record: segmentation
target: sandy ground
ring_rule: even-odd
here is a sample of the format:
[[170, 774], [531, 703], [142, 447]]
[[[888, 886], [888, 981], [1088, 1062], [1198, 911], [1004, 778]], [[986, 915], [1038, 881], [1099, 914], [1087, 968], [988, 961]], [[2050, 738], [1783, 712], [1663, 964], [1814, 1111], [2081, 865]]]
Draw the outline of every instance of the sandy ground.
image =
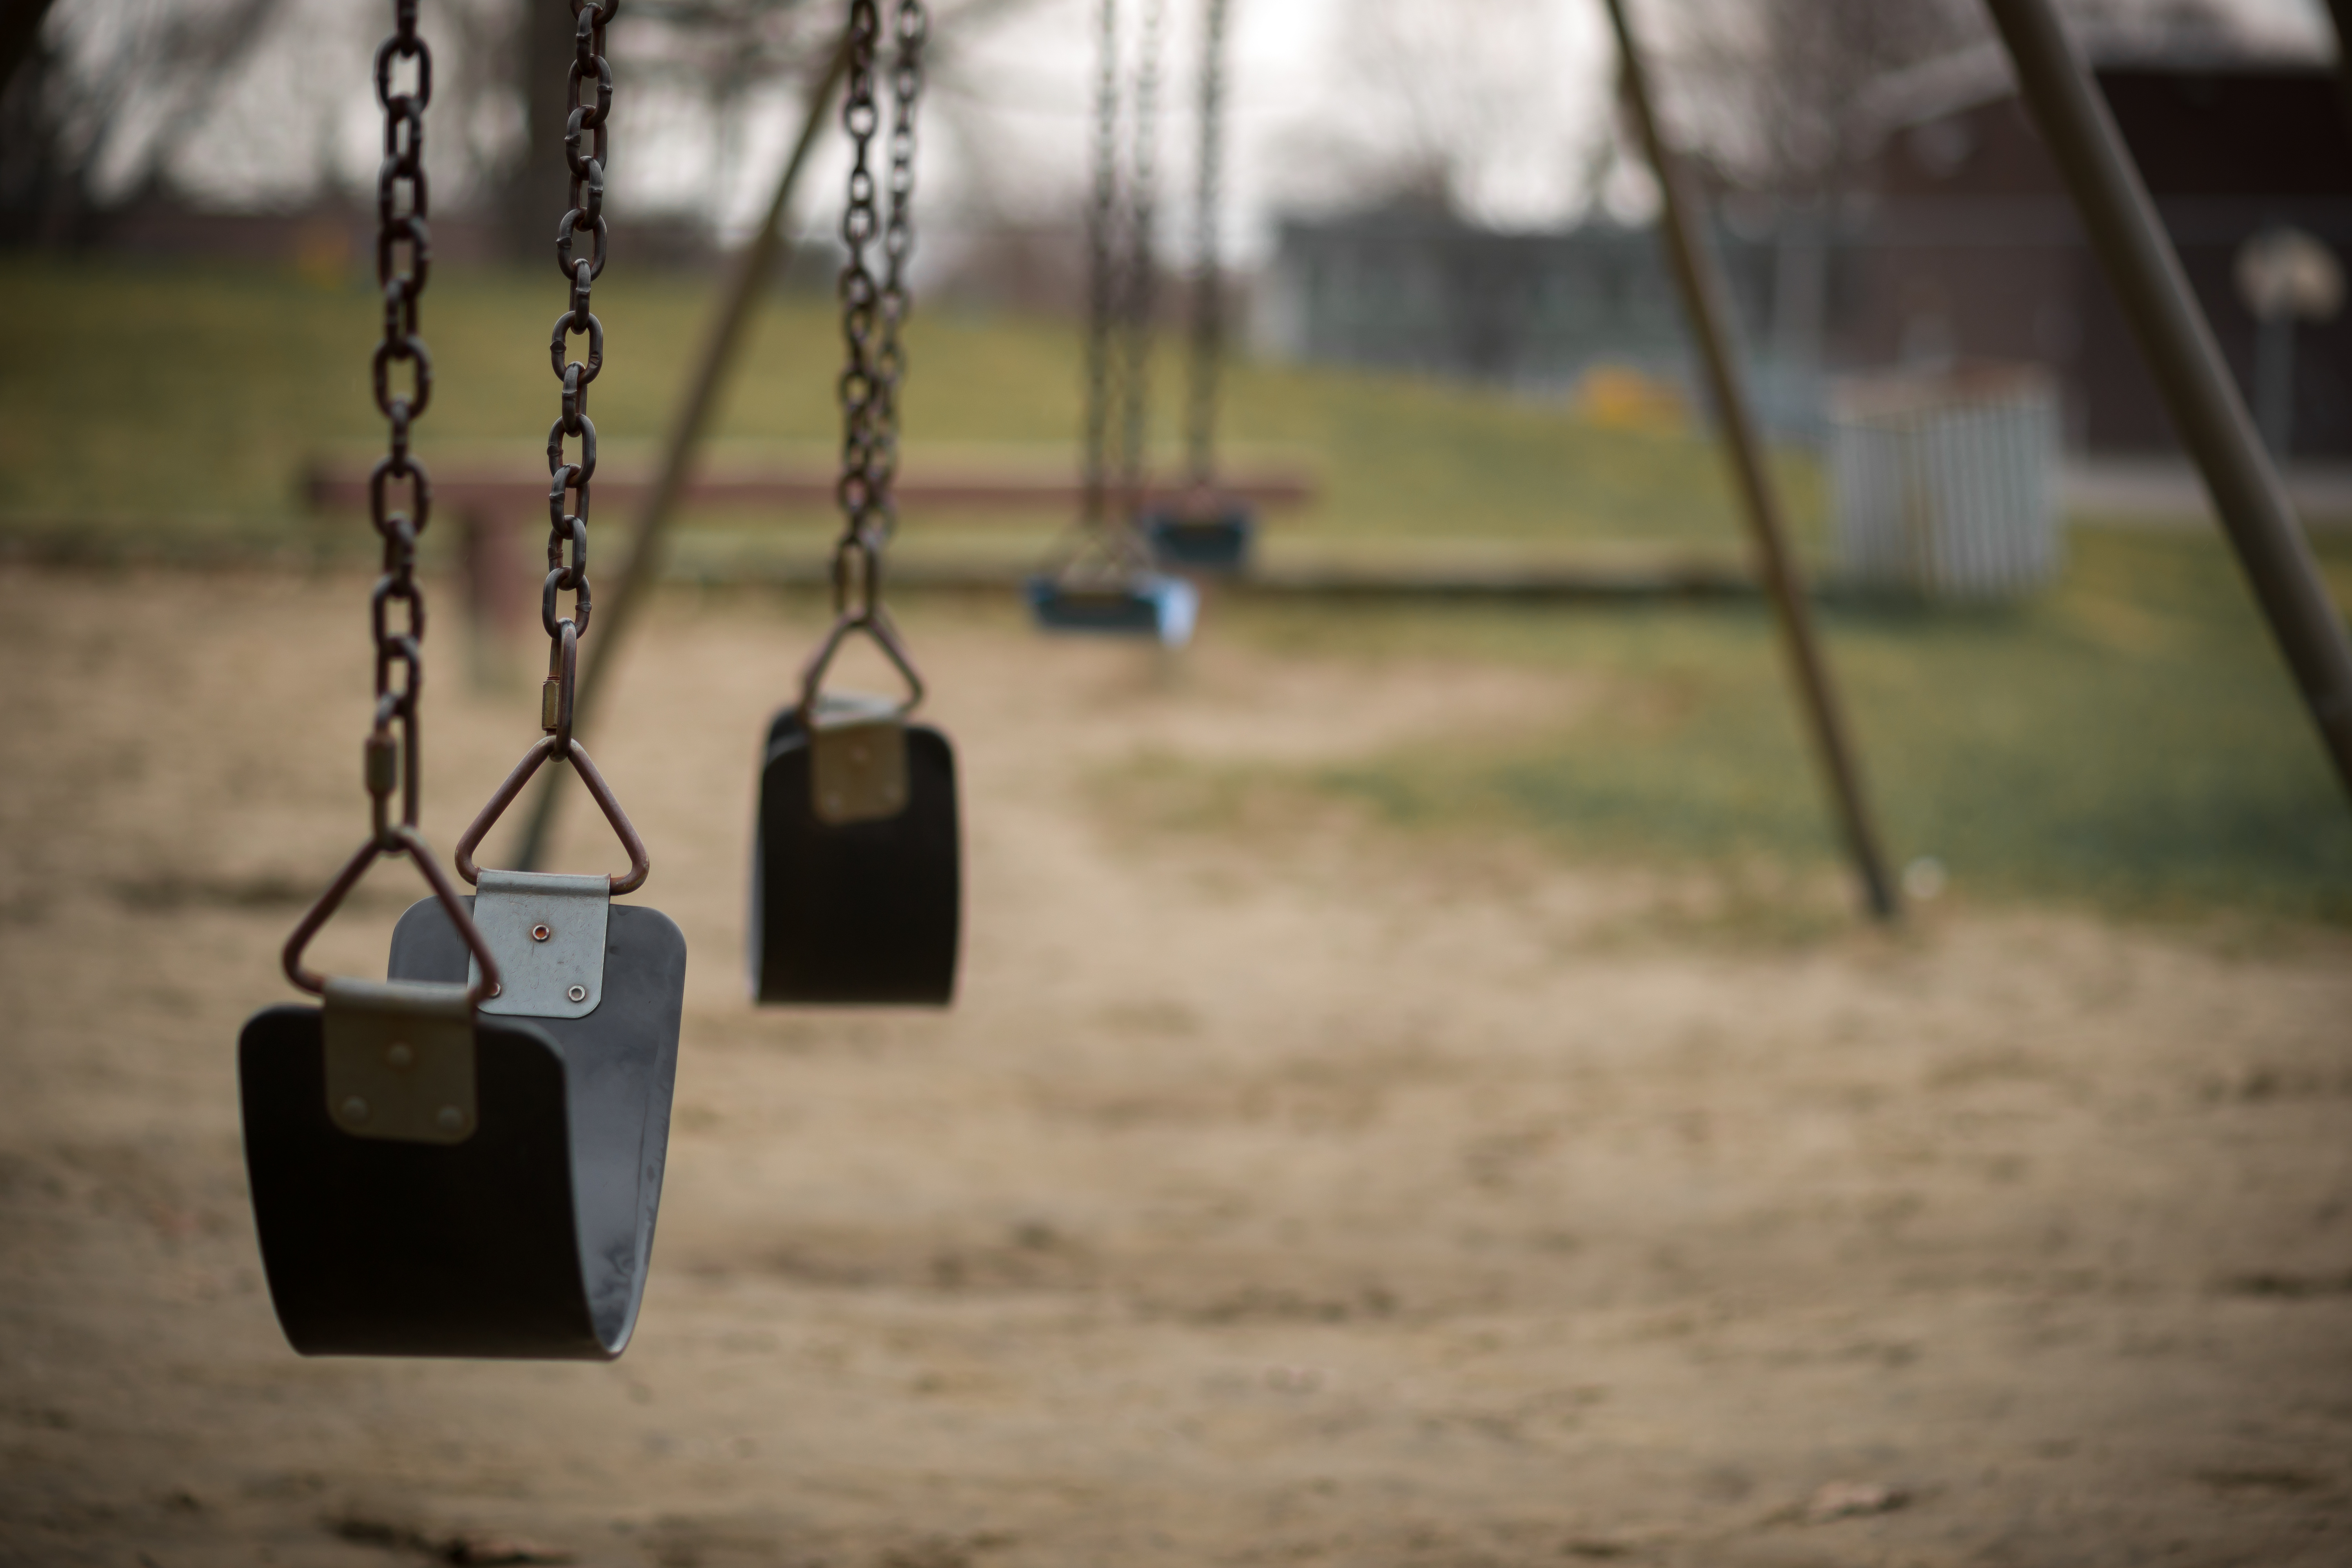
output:
[[[745, 596], [667, 601], [621, 686], [599, 756], [655, 849], [647, 900], [681, 921], [693, 952], [667, 1204], [637, 1342], [614, 1366], [301, 1361], [274, 1325], [243, 1196], [231, 1051], [243, 1016], [288, 996], [274, 955], [299, 905], [362, 834], [362, 583], [347, 577], [86, 576], [5, 570], [0, 595], [0, 1563], [157, 1565], [495, 1561], [499, 1537], [585, 1563], [937, 1568], [1131, 1563], [2346, 1563], [2352, 1546], [2352, 942], [2291, 931], [2254, 943], [1947, 903], [1900, 939], [1852, 931], [1802, 942], [1656, 917], [1657, 888], [1503, 838], [1422, 840], [1300, 806], [1218, 830], [1158, 826], [1129, 798], [1162, 759], [1303, 761], [1575, 719], [1577, 683], [1508, 668], [1274, 658], [1210, 643], [1171, 675], [1136, 649], [1038, 641], [1003, 613], [932, 603], [910, 617], [965, 768], [969, 930], [960, 1004], [945, 1016], [774, 1015], [745, 1004], [739, 956], [753, 743], [814, 624]], [[494, 700], [467, 689], [454, 620], [435, 626], [427, 828], [442, 849], [534, 731], [530, 672]], [[324, 942], [331, 965], [374, 973], [414, 873], [388, 865]], [[575, 811], [566, 868], [618, 863]]]

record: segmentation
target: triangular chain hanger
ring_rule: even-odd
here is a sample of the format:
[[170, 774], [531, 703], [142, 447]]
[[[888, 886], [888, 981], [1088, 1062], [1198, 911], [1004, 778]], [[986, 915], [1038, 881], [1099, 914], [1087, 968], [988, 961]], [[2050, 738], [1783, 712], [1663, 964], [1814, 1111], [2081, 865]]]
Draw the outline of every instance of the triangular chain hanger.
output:
[[[606, 878], [610, 895], [623, 895], [641, 888], [650, 871], [646, 848], [596, 765], [572, 735], [578, 639], [589, 624], [593, 600], [588, 571], [588, 521], [597, 459], [597, 432], [588, 412], [589, 388], [604, 368], [604, 331], [592, 309], [593, 286], [606, 259], [605, 165], [613, 79], [604, 54], [604, 30], [618, 9], [619, 0], [570, 0], [576, 20], [570, 91], [576, 97], [584, 83], [594, 82], [593, 104], [575, 103], [566, 117], [563, 147], [570, 177], [569, 206], [559, 225], [555, 248], [558, 269], [570, 282], [570, 307], [557, 317], [550, 338], [551, 368], [561, 384], [559, 414], [547, 437], [550, 528], [541, 607], [543, 628], [551, 639], [549, 672], [542, 688], [541, 724], [544, 731], [485, 805], [455, 847], [456, 868], [469, 885], [480, 880], [473, 851], [551, 755], [568, 761], [601, 809], [629, 858], [628, 872]], [[571, 339], [585, 336], [586, 359], [566, 363]], [[572, 615], [558, 618], [558, 595], [572, 594]], [[579, 441], [577, 455], [567, 458], [566, 440]], [[574, 254], [575, 243], [585, 240], [585, 253]]]
[[1081, 522], [1065, 532], [1060, 549], [1051, 559], [1045, 574], [1075, 587], [1114, 586], [1154, 569], [1155, 564], [1144, 538], [1128, 515], [1117, 513], [1105, 516], [1098, 523]]
[[906, 680], [908, 691], [894, 710], [894, 717], [904, 721], [920, 704], [926, 689], [917, 667], [887, 611], [878, 603], [857, 612], [839, 614], [822, 642], [803, 670], [800, 710], [804, 724], [814, 731], [817, 712], [823, 700], [822, 684], [829, 667], [845, 642], [853, 633], [863, 632]]
[[307, 947], [379, 857], [406, 855], [415, 865], [480, 967], [478, 978], [466, 989], [466, 1004], [469, 1009], [500, 987], [499, 971], [482, 935], [457, 891], [438, 866], [431, 849], [413, 827], [394, 825], [360, 847], [299, 923], [286, 943], [282, 955], [283, 969], [293, 984], [313, 995], [324, 995], [329, 983], [326, 975], [303, 966], [301, 960]]
[[[431, 401], [432, 361], [418, 329], [418, 303], [429, 271], [430, 249], [423, 152], [424, 113], [432, 91], [431, 53], [416, 30], [416, 0], [394, 0], [394, 32], [377, 48], [373, 71], [377, 100], [384, 110], [386, 155], [379, 174], [378, 279], [386, 300], [383, 335], [370, 360], [374, 403], [388, 422], [388, 451], [370, 474], [370, 521], [383, 542], [382, 572], [370, 595], [369, 625], [373, 654], [374, 714], [364, 745], [363, 783], [371, 800], [372, 832], [300, 920], [281, 951], [283, 971], [298, 989], [326, 996], [330, 979], [301, 962], [310, 944], [379, 858], [404, 855], [414, 862], [481, 970], [462, 994], [468, 1014], [500, 980], [486, 941], [417, 829], [420, 789], [419, 742], [425, 596], [415, 576], [416, 546], [431, 513], [430, 475], [410, 447], [415, 424]], [[397, 79], [403, 60], [413, 68], [413, 84], [404, 88]], [[394, 484], [404, 485], [406, 510], [394, 510]], [[394, 367], [408, 365], [412, 385], [399, 387]], [[394, 822], [391, 802], [395, 791], [401, 797], [399, 819]], [[402, 624], [394, 624], [394, 605], [404, 606]]]
[[593, 761], [571, 734], [577, 669], [577, 626], [568, 616], [557, 624], [549, 675], [542, 688], [542, 725], [546, 732], [535, 742], [495, 792], [457, 842], [454, 858], [459, 875], [471, 886], [480, 879], [473, 852], [544, 763], [557, 755], [570, 763], [598, 805], [629, 858], [629, 871], [607, 877], [610, 895], [617, 897], [635, 891], [644, 884], [650, 870], [646, 846]]

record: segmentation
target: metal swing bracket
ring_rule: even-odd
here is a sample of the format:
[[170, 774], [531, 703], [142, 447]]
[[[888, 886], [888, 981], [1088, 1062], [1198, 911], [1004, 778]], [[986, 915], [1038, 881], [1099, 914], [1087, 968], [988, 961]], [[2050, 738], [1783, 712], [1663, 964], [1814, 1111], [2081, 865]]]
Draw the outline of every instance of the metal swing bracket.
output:
[[[604, 998], [611, 879], [605, 876], [544, 874], [485, 868], [479, 871], [472, 918], [496, 962], [502, 984], [479, 1004], [484, 1014], [575, 1019], [594, 1012]], [[469, 967], [469, 980], [480, 976], [478, 959]]]
[[381, 982], [339, 977], [325, 980], [321, 1041], [326, 1108], [331, 1123], [347, 1134], [362, 1138], [443, 1144], [461, 1143], [478, 1128], [475, 1023], [467, 988], [450, 984]]
[[814, 816], [830, 826], [893, 817], [905, 810], [909, 798], [906, 733], [901, 703], [856, 694], [827, 694], [820, 696], [810, 717], [811, 801]]

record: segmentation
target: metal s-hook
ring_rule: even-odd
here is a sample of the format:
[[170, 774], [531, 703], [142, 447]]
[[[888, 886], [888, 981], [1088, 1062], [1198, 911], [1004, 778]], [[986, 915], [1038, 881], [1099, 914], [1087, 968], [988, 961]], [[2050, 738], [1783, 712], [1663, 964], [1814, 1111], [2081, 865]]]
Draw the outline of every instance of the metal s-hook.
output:
[[577, 654], [578, 632], [575, 623], [568, 617], [559, 623], [558, 635], [551, 646], [550, 670], [543, 683], [541, 722], [542, 730], [568, 747], [572, 738], [578, 664]]

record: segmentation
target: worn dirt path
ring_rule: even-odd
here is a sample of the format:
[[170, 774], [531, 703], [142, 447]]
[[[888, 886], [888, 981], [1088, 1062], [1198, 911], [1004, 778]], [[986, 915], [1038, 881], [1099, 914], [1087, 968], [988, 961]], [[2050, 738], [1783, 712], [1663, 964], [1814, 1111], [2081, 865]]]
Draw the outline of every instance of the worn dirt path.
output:
[[[908, 616], [966, 770], [970, 928], [960, 1005], [943, 1016], [758, 1014], [743, 1001], [739, 953], [752, 745], [814, 624], [743, 596], [668, 600], [626, 675], [598, 755], [656, 849], [649, 900], [680, 920], [693, 952], [669, 1185], [638, 1340], [613, 1367], [300, 1361], [272, 1321], [243, 1194], [232, 1063], [241, 1017], [287, 994], [274, 956], [298, 907], [362, 831], [363, 584], [347, 577], [79, 575], [4, 569], [0, 586], [0, 1563], [385, 1565], [502, 1534], [591, 1563], [933, 1568], [1191, 1563], [1535, 1564], [2346, 1563], [2352, 1550], [2352, 942], [2313, 932], [2249, 945], [2044, 913], [1941, 909], [1900, 940], [1855, 931], [1805, 942], [1655, 917], [1662, 880], [1575, 867], [1507, 837], [1423, 841], [1292, 800], [1211, 826], [1168, 826], [1132, 799], [1160, 764], [1346, 758], [1422, 738], [1575, 721], [1580, 680], [1521, 668], [1340, 662], [1208, 646], [1171, 676], [1132, 649], [1038, 642], [1002, 612], [924, 603]], [[466, 690], [453, 616], [433, 635], [428, 829], [442, 849], [533, 731], [530, 672], [494, 700]], [[331, 964], [374, 971], [412, 872], [387, 866], [326, 943]], [[593, 869], [612, 855], [574, 814], [563, 863]], [[1867, 1511], [1821, 1520], [1837, 1482]]]

